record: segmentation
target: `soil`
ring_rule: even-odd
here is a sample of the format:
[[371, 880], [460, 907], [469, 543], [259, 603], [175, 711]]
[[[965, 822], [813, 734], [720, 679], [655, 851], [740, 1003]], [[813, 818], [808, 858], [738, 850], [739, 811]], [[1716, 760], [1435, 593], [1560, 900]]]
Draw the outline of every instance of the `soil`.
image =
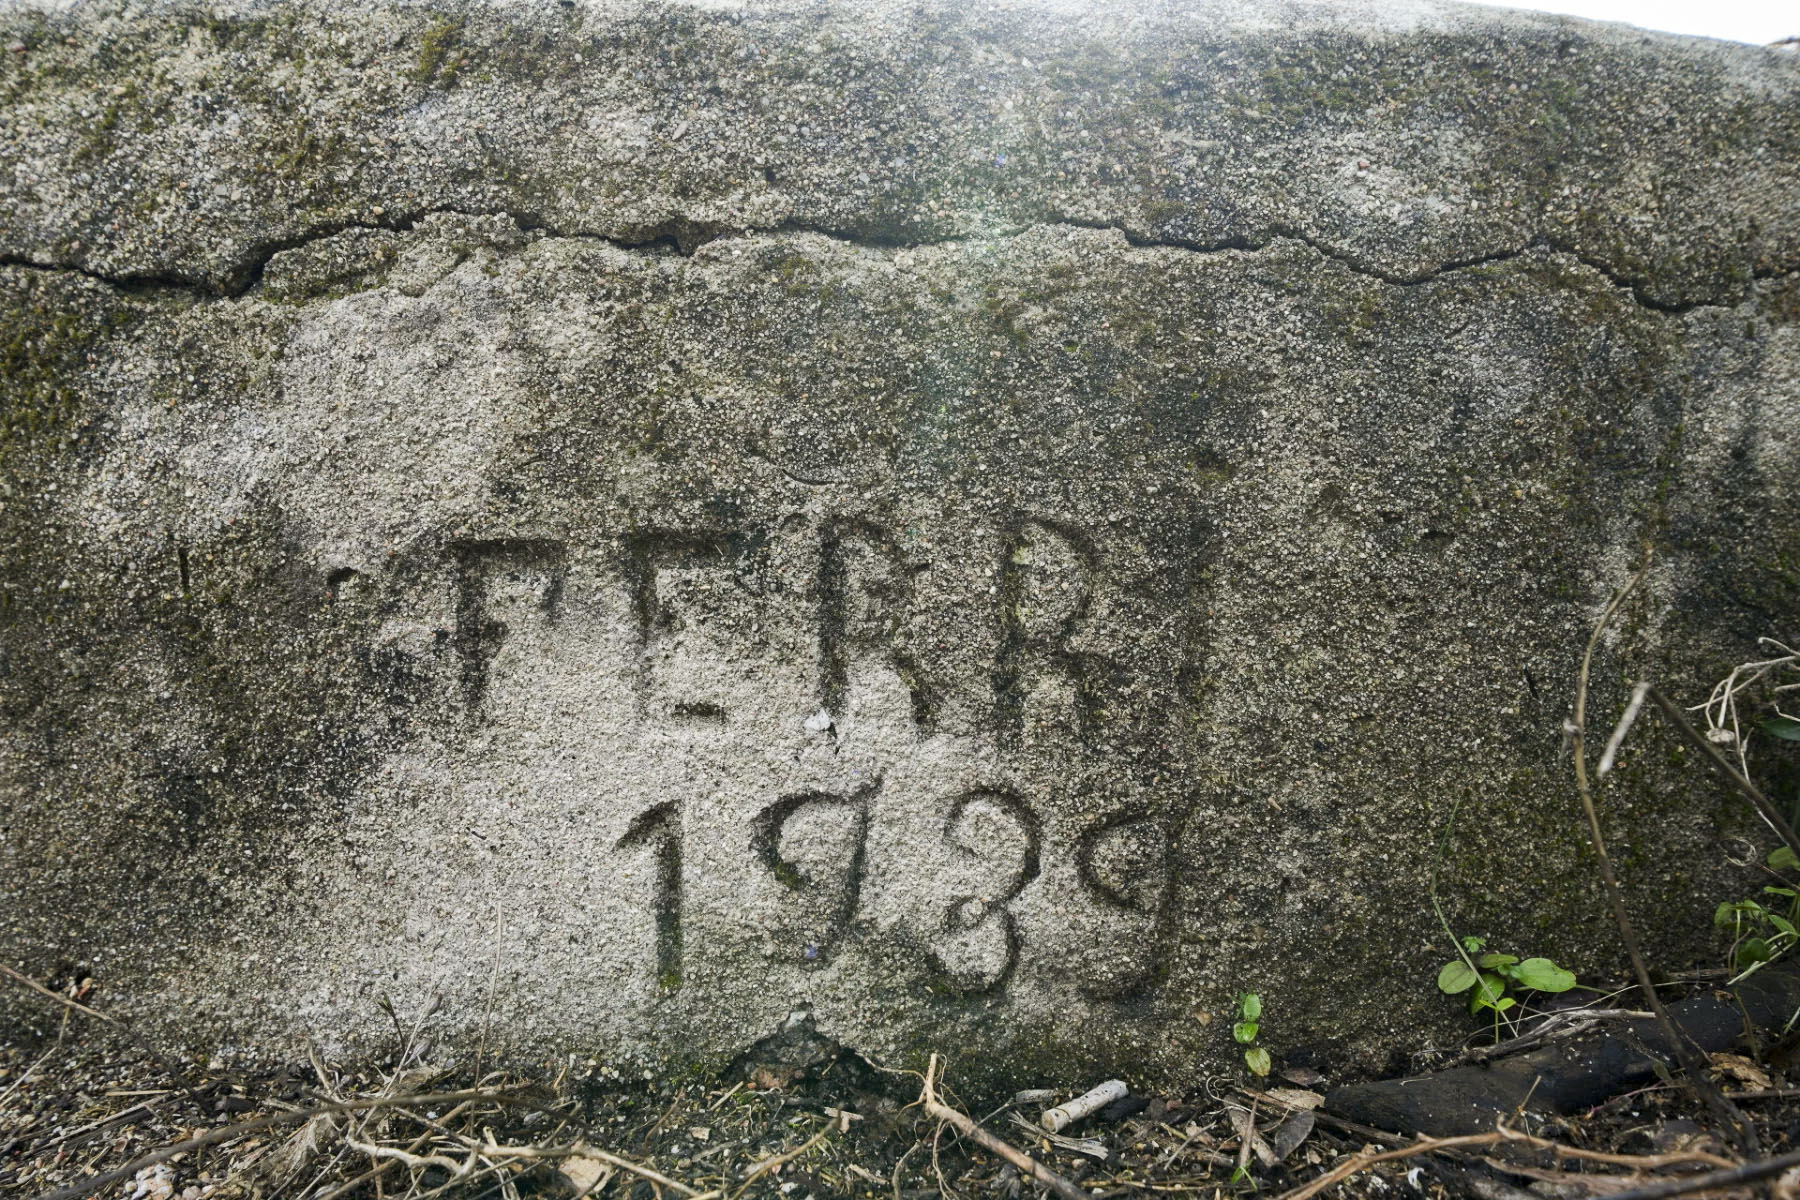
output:
[[[713, 1078], [646, 1078], [578, 1060], [509, 1065], [508, 1071], [448, 1070], [418, 1062], [412, 1046], [381, 1062], [290, 1061], [250, 1067], [168, 1060], [78, 1016], [52, 1042], [0, 1046], [0, 1195], [49, 1197], [123, 1171], [90, 1194], [133, 1200], [276, 1197], [610, 1197], [661, 1200], [711, 1193], [723, 1200], [748, 1197], [951, 1200], [1039, 1194], [1041, 1187], [922, 1111], [920, 1074], [886, 1068], [800, 1027], [772, 1037]], [[1048, 1140], [1035, 1126], [1041, 1111], [1070, 1093], [1028, 1099], [957, 1097], [954, 1057], [946, 1058], [938, 1096], [1093, 1196], [1291, 1196], [1359, 1154], [1418, 1144], [1416, 1140], [1354, 1125], [1309, 1108], [1333, 1081], [1300, 1067], [1196, 1081], [1185, 1093], [1127, 1097]], [[1359, 1169], [1331, 1187], [1341, 1196], [1505, 1199], [1596, 1196], [1715, 1169], [1744, 1159], [1684, 1084], [1671, 1078], [1611, 1099], [1587, 1112], [1532, 1127], [1540, 1142], [1442, 1148]], [[1766, 1157], [1800, 1146], [1800, 1088], [1792, 1086], [1793, 1042], [1712, 1057], [1713, 1076], [1742, 1109]], [[221, 1141], [143, 1165], [141, 1157], [205, 1134]], [[470, 1103], [440, 1097], [477, 1088], [484, 1096]], [[318, 1111], [344, 1102], [368, 1106], [347, 1113]]]

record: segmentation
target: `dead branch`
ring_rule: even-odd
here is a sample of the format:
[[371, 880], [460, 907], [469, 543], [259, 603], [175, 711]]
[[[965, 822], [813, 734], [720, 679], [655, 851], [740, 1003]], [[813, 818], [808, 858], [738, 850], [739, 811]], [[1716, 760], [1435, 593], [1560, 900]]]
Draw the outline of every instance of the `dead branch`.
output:
[[[176, 1080], [179, 1087], [185, 1092], [198, 1108], [204, 1109], [204, 1103], [188, 1084], [184, 1082], [158, 1050], [147, 1042], [125, 1021], [80, 1003], [72, 998], [48, 989], [4, 963], [0, 963], [0, 972], [17, 983], [65, 1007], [67, 1011], [79, 1012], [117, 1028], [155, 1061], [171, 1079]], [[63, 1034], [59, 1033], [57, 1045], [61, 1044]]]
[[350, 1147], [367, 1155], [374, 1160], [394, 1160], [416, 1170], [434, 1166], [451, 1172], [454, 1179], [463, 1179], [473, 1171], [476, 1154], [472, 1151], [465, 1162], [459, 1163], [441, 1154], [419, 1155], [404, 1149], [363, 1142], [353, 1137], [346, 1137], [346, 1142]]
[[[1461, 1158], [1455, 1151], [1507, 1144], [1522, 1145], [1552, 1153], [1559, 1160], [1578, 1160], [1645, 1170], [1674, 1165], [1695, 1164], [1716, 1165], [1729, 1164], [1729, 1160], [1701, 1151], [1691, 1151], [1641, 1156], [1589, 1151], [1529, 1135], [1501, 1125], [1494, 1132], [1442, 1138], [1425, 1138], [1415, 1143], [1383, 1151], [1367, 1149], [1344, 1160], [1318, 1179], [1284, 1194], [1276, 1200], [1306, 1200], [1326, 1188], [1378, 1164], [1428, 1153]], [[1502, 1164], [1489, 1164], [1501, 1170], [1508, 1169]]]
[[1629, 1020], [1650, 1018], [1653, 1014], [1637, 1010], [1621, 1009], [1573, 1009], [1549, 1014], [1536, 1029], [1492, 1045], [1471, 1048], [1443, 1065], [1449, 1067], [1483, 1063], [1529, 1050], [1547, 1041], [1564, 1039], [1586, 1033], [1604, 1020]]
[[652, 1168], [595, 1147], [583, 1141], [578, 1141], [565, 1146], [539, 1147], [503, 1145], [481, 1141], [444, 1129], [444, 1133], [473, 1152], [479, 1151], [515, 1159], [561, 1159], [573, 1157], [588, 1158], [671, 1189], [688, 1198], [716, 1196], [718, 1191], [704, 1193], [663, 1175]]
[[1780, 810], [1709, 741], [1692, 724], [1678, 706], [1674, 705], [1660, 690], [1653, 686], [1649, 688], [1650, 698], [1664, 716], [1685, 738], [1699, 748], [1740, 793], [1744, 795], [1793, 852], [1800, 857], [1800, 837]]
[[939, 1064], [939, 1056], [933, 1052], [925, 1076], [921, 1102], [926, 1112], [935, 1119], [950, 1124], [962, 1134], [1048, 1188], [1064, 1200], [1091, 1200], [1087, 1193], [1076, 1185], [1039, 1163], [1033, 1158], [984, 1129], [963, 1113], [942, 1103], [936, 1094], [935, 1085]]
[[[339, 1197], [350, 1194], [365, 1184], [372, 1181], [397, 1164], [394, 1160], [388, 1159], [379, 1162], [367, 1172], [353, 1178], [347, 1182], [317, 1196], [314, 1200], [338, 1200]], [[432, 1135], [430, 1131], [418, 1137], [405, 1148], [409, 1151], [416, 1152], [428, 1143]]]
[[1596, 623], [1580, 663], [1572, 720], [1567, 724], [1579, 797], [1609, 904], [1646, 1003], [1679, 1063], [1691, 1091], [1731, 1135], [1731, 1140], [1747, 1158], [1760, 1153], [1759, 1141], [1753, 1127], [1708, 1078], [1704, 1060], [1675, 1026], [1655, 990], [1608, 854], [1587, 770], [1585, 739], [1586, 704], [1593, 657], [1612, 619], [1644, 578], [1649, 566], [1647, 561], [1609, 603]]
[[1800, 1088], [1788, 1087], [1740, 1091], [1727, 1093], [1728, 1098], [1734, 1101], [1786, 1099], [1800, 1097]]
[[1040, 1122], [1043, 1128], [1052, 1133], [1060, 1133], [1063, 1129], [1111, 1103], [1124, 1098], [1128, 1093], [1128, 1087], [1122, 1080], [1112, 1079], [1104, 1082], [1082, 1095], [1063, 1104], [1048, 1110], [1041, 1115]]
[[1800, 1151], [1748, 1163], [1729, 1169], [1667, 1182], [1615, 1194], [1610, 1200], [1660, 1200], [1693, 1192], [1723, 1188], [1764, 1179], [1800, 1166]]

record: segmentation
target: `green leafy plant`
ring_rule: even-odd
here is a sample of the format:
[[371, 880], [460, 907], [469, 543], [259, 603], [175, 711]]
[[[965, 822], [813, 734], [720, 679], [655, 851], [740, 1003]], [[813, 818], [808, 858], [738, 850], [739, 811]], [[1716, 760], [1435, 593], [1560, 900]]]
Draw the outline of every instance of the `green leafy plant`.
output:
[[1457, 937], [1444, 912], [1437, 893], [1437, 874], [1461, 805], [1460, 798], [1450, 812], [1428, 883], [1428, 894], [1437, 919], [1457, 951], [1457, 957], [1441, 966], [1435, 983], [1447, 995], [1470, 993], [1470, 1012], [1477, 1015], [1485, 1011], [1492, 1013], [1497, 1041], [1502, 1021], [1512, 1022], [1506, 1014], [1519, 1005], [1518, 991], [1561, 993], [1576, 986], [1576, 975], [1544, 957], [1522, 959], [1513, 955], [1486, 951], [1486, 940], [1473, 936]]
[[1778, 714], [1764, 717], [1760, 723], [1763, 730], [1770, 735], [1780, 740], [1791, 741], [1800, 741], [1800, 720], [1783, 715]]
[[1486, 951], [1486, 940], [1472, 936], [1461, 938], [1458, 957], [1442, 965], [1437, 977], [1437, 987], [1447, 995], [1470, 994], [1470, 1013], [1492, 1012], [1497, 1032], [1505, 1013], [1519, 1005], [1518, 992], [1562, 993], [1576, 986], [1576, 975], [1547, 958], [1537, 957], [1522, 959], [1514, 955]]
[[1272, 1069], [1272, 1061], [1269, 1051], [1257, 1043], [1262, 1012], [1262, 1003], [1259, 994], [1246, 992], [1239, 999], [1239, 1010], [1241, 1019], [1233, 1025], [1234, 1040], [1245, 1047], [1244, 1058], [1247, 1067], [1258, 1077], [1266, 1077]]
[[[1715, 926], [1728, 931], [1733, 939], [1728, 957], [1736, 970], [1747, 973], [1784, 956], [1800, 943], [1800, 893], [1789, 887], [1765, 886], [1762, 893], [1771, 900], [1747, 899], [1720, 904], [1715, 914]], [[1800, 869], [1800, 860], [1789, 847], [1783, 846], [1770, 853], [1767, 859], [1768, 866], [1778, 871]]]

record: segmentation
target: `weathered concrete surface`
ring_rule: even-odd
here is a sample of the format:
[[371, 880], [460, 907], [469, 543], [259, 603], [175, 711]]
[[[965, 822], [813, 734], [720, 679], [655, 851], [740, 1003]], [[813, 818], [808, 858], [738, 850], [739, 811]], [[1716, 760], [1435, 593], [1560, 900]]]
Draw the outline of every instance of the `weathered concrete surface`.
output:
[[[1430, 984], [1444, 947], [1425, 889], [1439, 839], [1451, 919], [1505, 947], [1610, 968], [1617, 952], [1580, 838], [1559, 732], [1585, 632], [1649, 539], [1659, 564], [1599, 666], [1598, 718], [1640, 674], [1694, 694], [1768, 633], [1792, 635], [1800, 584], [1795, 445], [1800, 397], [1800, 68], [1793, 56], [1473, 10], [899, 6], [165, 9], [14, 10], [0, 19], [0, 282], [7, 341], [0, 471], [0, 955], [26, 971], [92, 970], [110, 1007], [197, 1049], [380, 1040], [384, 998], [466, 1048], [489, 1020], [508, 1049], [679, 1059], [729, 1054], [806, 1007], [824, 1030], [885, 1056], [945, 1046], [1006, 1073], [1185, 1072], [1228, 1061], [1231, 995], [1260, 990], [1271, 1045], [1346, 1059], [1458, 1027]], [[1705, 953], [1707, 914], [1747, 881], [1728, 858], [1752, 822], [1656, 730], [1646, 731], [1606, 797], [1621, 871], [1665, 963]], [[46, 1018], [12, 993], [0, 1013], [16, 1029]]]

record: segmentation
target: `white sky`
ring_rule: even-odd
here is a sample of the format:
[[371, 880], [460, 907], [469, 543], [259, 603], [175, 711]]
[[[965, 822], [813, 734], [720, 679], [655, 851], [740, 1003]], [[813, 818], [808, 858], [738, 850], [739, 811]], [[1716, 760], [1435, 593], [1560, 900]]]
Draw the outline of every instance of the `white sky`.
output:
[[1761, 44], [1800, 34], [1800, 0], [1544, 0], [1530, 3], [1523, 0], [1476, 0], [1481, 3], [1504, 7], [1532, 9], [1600, 20], [1623, 22], [1650, 29]]

